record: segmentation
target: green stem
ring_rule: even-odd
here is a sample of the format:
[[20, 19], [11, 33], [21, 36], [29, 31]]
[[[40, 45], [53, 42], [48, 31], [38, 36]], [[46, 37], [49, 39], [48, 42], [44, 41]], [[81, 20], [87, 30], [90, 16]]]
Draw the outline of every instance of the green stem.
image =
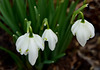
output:
[[80, 22], [84, 23], [85, 21], [84, 20], [84, 16], [82, 12], [80, 10], [81, 18], [82, 16], [82, 21]]
[[48, 23], [47, 21], [47, 29], [50, 29]]
[[31, 24], [31, 21], [27, 21], [27, 32], [28, 34], [29, 30]]
[[49, 29], [49, 26], [47, 18], [46, 17], [43, 21], [43, 25], [47, 25], [47, 29]]
[[82, 10], [89, 5], [87, 4], [84, 5], [74, 12], [72, 16], [70, 24], [71, 23], [72, 25], [75, 18], [80, 12]]
[[29, 30], [29, 37], [32, 38], [33, 36], [32, 27], [30, 25]]

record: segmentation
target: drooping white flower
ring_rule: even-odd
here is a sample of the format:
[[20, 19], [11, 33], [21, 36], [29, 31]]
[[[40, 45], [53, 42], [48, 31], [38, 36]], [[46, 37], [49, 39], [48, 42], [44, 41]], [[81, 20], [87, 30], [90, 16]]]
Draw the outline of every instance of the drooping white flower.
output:
[[84, 47], [86, 43], [89, 38], [93, 38], [95, 35], [95, 30], [93, 25], [89, 22], [85, 20], [84, 21], [86, 22], [82, 23], [81, 21], [83, 20], [79, 19], [81, 20], [77, 20], [72, 26], [71, 30], [74, 36], [76, 35], [76, 37], [78, 41], [81, 45], [82, 46]]
[[23, 35], [18, 38], [16, 42], [16, 48], [18, 52], [20, 52], [21, 55], [24, 55], [22, 54], [27, 55], [28, 53], [28, 59], [31, 65], [34, 65], [38, 57], [38, 50], [41, 48], [43, 52], [44, 48], [44, 42], [42, 38], [38, 35], [37, 34], [33, 34], [33, 37], [29, 37], [29, 33], [27, 33]]
[[45, 29], [44, 33], [43, 33], [42, 37], [44, 41], [48, 41], [49, 47], [51, 51], [52, 49], [52, 52], [55, 48], [57, 41], [58, 43], [58, 38], [56, 34], [50, 29]]

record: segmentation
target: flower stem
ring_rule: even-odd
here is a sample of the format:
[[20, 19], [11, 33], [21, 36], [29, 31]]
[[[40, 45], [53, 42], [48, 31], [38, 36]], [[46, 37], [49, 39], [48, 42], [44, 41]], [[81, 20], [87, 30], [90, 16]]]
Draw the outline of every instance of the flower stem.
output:
[[82, 21], [80, 22], [84, 23], [85, 21], [84, 20], [84, 16], [82, 12], [80, 10], [81, 18], [82, 16]]
[[29, 37], [32, 38], [33, 36], [32, 27], [30, 25], [29, 30]]
[[46, 17], [43, 21], [43, 24], [46, 25], [47, 25], [47, 29], [49, 29], [49, 26], [47, 18]]
[[27, 21], [27, 32], [28, 34], [29, 30], [31, 24], [31, 21]]
[[74, 12], [72, 16], [70, 24], [71, 23], [72, 25], [75, 18], [80, 12], [82, 10], [89, 5], [87, 4], [84, 5]]

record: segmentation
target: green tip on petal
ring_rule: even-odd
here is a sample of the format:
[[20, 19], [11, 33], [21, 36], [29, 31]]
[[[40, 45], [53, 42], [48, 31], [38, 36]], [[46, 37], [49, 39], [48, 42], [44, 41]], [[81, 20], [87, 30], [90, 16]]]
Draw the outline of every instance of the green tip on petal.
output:
[[20, 48], [19, 50], [20, 54], [22, 52]]
[[47, 38], [45, 38], [43, 39], [47, 41]]

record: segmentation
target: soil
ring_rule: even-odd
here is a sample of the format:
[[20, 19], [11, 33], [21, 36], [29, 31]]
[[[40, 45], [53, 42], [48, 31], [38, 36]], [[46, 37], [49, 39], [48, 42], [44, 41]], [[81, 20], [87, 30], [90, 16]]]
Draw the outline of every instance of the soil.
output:
[[[89, 20], [87, 21], [92, 22], [96, 29], [96, 36], [92, 39], [88, 41], [85, 47], [81, 47], [77, 41], [75, 37], [73, 39], [71, 43], [67, 49], [66, 51], [66, 55], [60, 59], [60, 60], [55, 63], [50, 65], [47, 70], [100, 70], [100, 1], [98, 0], [87, 0], [89, 4], [89, 8], [88, 6], [84, 11], [84, 13], [86, 20]], [[5, 52], [0, 50], [0, 70], [17, 70], [17, 66], [16, 65], [10, 56]], [[2, 46], [8, 49], [9, 49], [14, 52], [17, 53], [12, 39], [11, 36], [8, 35], [5, 31], [0, 28], [0, 46]], [[82, 4], [81, 1], [77, 6], [78, 9]]]

